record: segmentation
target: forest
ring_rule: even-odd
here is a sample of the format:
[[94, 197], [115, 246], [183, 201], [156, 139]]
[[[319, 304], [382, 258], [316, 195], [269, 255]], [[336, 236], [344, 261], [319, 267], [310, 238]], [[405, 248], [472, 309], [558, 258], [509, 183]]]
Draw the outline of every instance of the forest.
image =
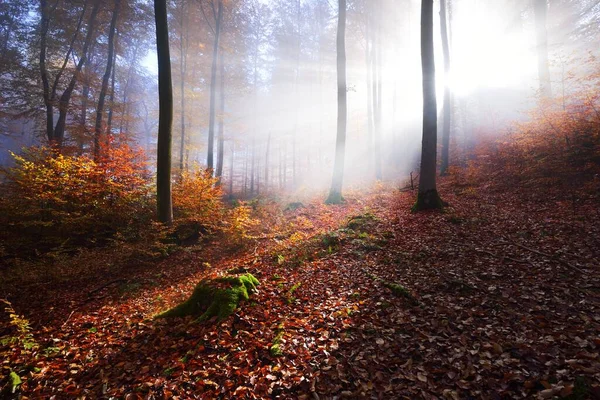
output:
[[600, 399], [600, 0], [0, 0], [0, 399], [446, 399]]

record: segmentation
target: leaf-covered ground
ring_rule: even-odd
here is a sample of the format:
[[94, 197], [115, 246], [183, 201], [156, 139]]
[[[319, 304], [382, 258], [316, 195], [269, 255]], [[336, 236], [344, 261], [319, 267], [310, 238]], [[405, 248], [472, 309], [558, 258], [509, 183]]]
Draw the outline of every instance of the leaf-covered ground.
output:
[[[320, 199], [295, 209], [264, 212], [261, 235], [244, 250], [233, 253], [218, 241], [184, 250], [153, 266], [132, 266], [115, 276], [84, 278], [68, 282], [4, 288], [1, 296], [10, 300], [16, 312], [30, 321], [37, 349], [28, 350], [14, 343], [3, 343], [2, 383], [7, 385], [10, 370], [18, 374], [23, 382], [16, 394], [32, 398], [264, 398], [482, 399], [547, 398], [587, 399], [600, 397], [600, 221], [598, 196], [575, 202], [554, 199], [550, 191], [542, 195], [520, 196], [516, 191], [451, 185], [445, 181], [440, 192], [449, 205], [444, 213], [409, 213], [415, 194], [382, 187], [348, 197], [344, 206], [324, 206]], [[222, 323], [194, 323], [192, 319], [152, 320], [153, 316], [185, 299], [199, 279], [234, 269], [246, 269], [262, 281], [258, 293]], [[0, 336], [15, 333], [3, 315]]]

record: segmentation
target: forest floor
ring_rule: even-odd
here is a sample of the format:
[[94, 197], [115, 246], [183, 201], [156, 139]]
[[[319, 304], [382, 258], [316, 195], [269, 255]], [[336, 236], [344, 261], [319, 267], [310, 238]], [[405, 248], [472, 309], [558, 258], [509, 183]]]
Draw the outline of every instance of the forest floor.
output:
[[[218, 238], [199, 246], [190, 247], [152, 265], [132, 266], [110, 276], [89, 276], [67, 281], [3, 287], [1, 293], [31, 325], [30, 335], [20, 339], [22, 347], [3, 342], [2, 383], [7, 384], [11, 369], [23, 380], [14, 397], [41, 398], [273, 398], [329, 399], [341, 398], [408, 399], [600, 398], [600, 216], [598, 197], [576, 202], [554, 199], [551, 191], [544, 193], [544, 200], [511, 190], [457, 184], [447, 179], [441, 183], [441, 194], [449, 205], [444, 212], [410, 213], [416, 193], [378, 186], [367, 192], [349, 194], [342, 206], [325, 206], [320, 198], [291, 211], [276, 203], [265, 205], [279, 211], [265, 212], [261, 234], [235, 253]], [[243, 268], [260, 279], [259, 291], [223, 322], [194, 323], [191, 319], [152, 320], [153, 316], [185, 299], [202, 278], [234, 268]], [[9, 332], [7, 316], [1, 317], [0, 333]]]

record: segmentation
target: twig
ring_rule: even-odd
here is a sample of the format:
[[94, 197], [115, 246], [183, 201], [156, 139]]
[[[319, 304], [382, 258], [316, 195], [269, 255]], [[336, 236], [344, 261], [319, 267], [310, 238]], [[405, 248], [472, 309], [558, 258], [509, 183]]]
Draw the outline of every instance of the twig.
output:
[[73, 314], [74, 314], [75, 310], [71, 311], [71, 312], [68, 317], [65, 321], [61, 326], [61, 328], [65, 326]]

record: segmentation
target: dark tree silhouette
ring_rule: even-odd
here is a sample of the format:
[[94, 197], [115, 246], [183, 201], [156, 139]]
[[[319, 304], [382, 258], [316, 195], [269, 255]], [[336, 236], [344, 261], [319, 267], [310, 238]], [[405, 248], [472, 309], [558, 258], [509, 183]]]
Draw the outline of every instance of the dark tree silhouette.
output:
[[442, 208], [443, 204], [438, 194], [436, 186], [437, 130], [437, 109], [433, 29], [433, 0], [422, 0], [421, 21], [421, 49], [423, 92], [423, 127], [421, 161], [418, 195], [417, 201], [414, 207], [414, 211]]
[[338, 95], [337, 99], [338, 107], [337, 132], [336, 150], [332, 184], [329, 195], [326, 202], [330, 204], [336, 204], [342, 202], [342, 190], [344, 169], [345, 155], [346, 128], [347, 122], [347, 93], [346, 70], [345, 27], [346, 29], [346, 0], [339, 0], [339, 16], [337, 34], [337, 69]]
[[167, 9], [166, 0], [154, 0], [157, 45], [158, 67], [159, 109], [159, 119], [157, 149], [157, 208], [159, 221], [171, 225], [173, 218], [171, 188], [171, 166], [172, 158], [171, 154], [172, 140], [173, 102], [171, 68], [169, 45]]

